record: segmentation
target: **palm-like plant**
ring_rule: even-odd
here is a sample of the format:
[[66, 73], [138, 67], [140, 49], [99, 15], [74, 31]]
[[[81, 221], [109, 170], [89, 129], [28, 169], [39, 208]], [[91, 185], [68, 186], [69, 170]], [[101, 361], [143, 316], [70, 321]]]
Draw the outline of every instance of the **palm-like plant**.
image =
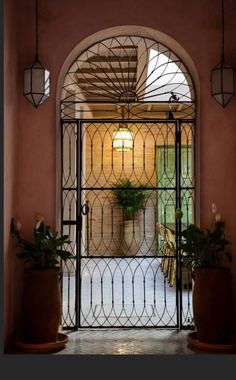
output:
[[132, 220], [134, 217], [134, 213], [144, 208], [145, 204], [145, 201], [149, 195], [149, 191], [145, 189], [145, 186], [136, 187], [129, 179], [124, 179], [113, 185], [112, 190], [114, 194], [116, 199], [116, 203], [117, 207], [123, 209], [124, 213], [124, 218], [127, 220]]

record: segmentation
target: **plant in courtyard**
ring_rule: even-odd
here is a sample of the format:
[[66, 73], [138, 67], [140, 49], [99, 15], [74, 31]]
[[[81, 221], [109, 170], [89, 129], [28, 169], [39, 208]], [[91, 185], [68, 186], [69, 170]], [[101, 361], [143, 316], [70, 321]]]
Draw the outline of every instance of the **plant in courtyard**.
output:
[[196, 267], [218, 267], [220, 264], [220, 258], [222, 254], [227, 256], [229, 260], [231, 258], [229, 254], [225, 249], [230, 242], [224, 238], [224, 231], [225, 223], [222, 221], [219, 213], [217, 213], [216, 205], [212, 203], [213, 221], [213, 226], [211, 229], [207, 229], [203, 230], [193, 224], [190, 224], [185, 231], [182, 232], [183, 241], [180, 245], [180, 249], [182, 250], [182, 257], [183, 263], [187, 268], [193, 269]]
[[40, 214], [36, 214], [36, 224], [33, 230], [33, 241], [29, 241], [24, 239], [21, 235], [21, 225], [18, 221], [16, 224], [12, 219], [11, 232], [13, 236], [16, 240], [17, 246], [23, 250], [21, 252], [17, 253], [17, 257], [24, 260], [27, 263], [31, 264], [32, 268], [42, 269], [55, 268], [59, 263], [59, 258], [65, 261], [73, 256], [71, 253], [63, 248], [64, 244], [69, 244], [70, 242], [67, 235], [59, 237], [57, 232], [53, 232], [50, 227], [44, 223], [44, 217]]
[[125, 220], [132, 220], [134, 217], [134, 213], [144, 208], [145, 201], [149, 195], [149, 191], [145, 189], [145, 186], [141, 186], [137, 187], [128, 179], [124, 179], [113, 185], [112, 190], [114, 194], [116, 199], [116, 203], [117, 207], [123, 209], [124, 213]]

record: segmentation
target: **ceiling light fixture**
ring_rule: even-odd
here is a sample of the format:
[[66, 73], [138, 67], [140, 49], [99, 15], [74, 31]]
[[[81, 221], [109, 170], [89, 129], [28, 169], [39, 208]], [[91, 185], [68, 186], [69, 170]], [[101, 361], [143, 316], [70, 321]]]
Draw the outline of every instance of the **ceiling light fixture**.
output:
[[49, 97], [50, 93], [50, 74], [48, 70], [44, 68], [39, 60], [38, 55], [38, 0], [35, 0], [35, 21], [36, 19], [35, 28], [35, 33], [36, 43], [35, 41], [36, 48], [35, 59], [31, 66], [27, 67], [24, 71], [24, 95], [29, 102], [33, 104], [37, 108], [41, 104]]
[[225, 60], [224, 52], [225, 48], [224, 45], [224, 28], [225, 30], [224, 21], [224, 0], [221, 1], [222, 17], [222, 37], [221, 48], [222, 46], [221, 55], [221, 60], [219, 64], [212, 69], [211, 74], [211, 94], [220, 105], [224, 107], [228, 104], [234, 94], [234, 70]]
[[[120, 123], [118, 128], [113, 134], [113, 139], [112, 137], [113, 145], [113, 149], [117, 151], [124, 152], [125, 152], [129, 151], [133, 149], [133, 134], [129, 127], [126, 124]], [[123, 108], [122, 106], [122, 120], [124, 119], [124, 115]]]

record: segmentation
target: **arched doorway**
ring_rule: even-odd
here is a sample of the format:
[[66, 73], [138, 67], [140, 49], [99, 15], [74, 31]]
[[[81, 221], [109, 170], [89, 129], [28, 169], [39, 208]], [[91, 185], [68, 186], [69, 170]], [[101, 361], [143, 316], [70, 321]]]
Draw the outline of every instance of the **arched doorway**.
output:
[[[106, 38], [86, 48], [72, 63], [64, 79], [61, 101], [62, 181], [62, 229], [64, 234], [69, 234], [71, 239], [70, 247], [75, 257], [64, 266], [63, 287], [63, 323], [65, 327], [181, 327], [192, 323], [191, 299], [191, 276], [182, 265], [178, 246], [181, 230], [194, 220], [194, 145], [195, 123], [195, 96], [192, 78], [186, 66], [170, 48], [154, 39], [130, 34]], [[176, 218], [176, 210], [182, 208], [183, 218]]]

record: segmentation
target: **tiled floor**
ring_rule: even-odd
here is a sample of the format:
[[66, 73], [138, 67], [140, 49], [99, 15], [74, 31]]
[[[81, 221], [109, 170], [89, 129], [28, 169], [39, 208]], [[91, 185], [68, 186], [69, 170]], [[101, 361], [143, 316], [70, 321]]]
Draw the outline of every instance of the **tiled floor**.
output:
[[[192, 355], [236, 355], [236, 350], [228, 351], [205, 351], [190, 347], [187, 340], [187, 337], [191, 330], [164, 329], [150, 328], [125, 328], [108, 328], [95, 328], [91, 329], [80, 329], [76, 332], [62, 331], [67, 334], [68, 340], [66, 347], [62, 350], [52, 353], [52, 355], [91, 355], [102, 356], [106, 355], [113, 356], [124, 355], [122, 356], [149, 355], [173, 355], [177, 356]], [[38, 355], [43, 354], [50, 355], [49, 351], [39, 352], [32, 352], [30, 345], [29, 347], [30, 351], [20, 351], [14, 347], [6, 354], [21, 355], [33, 354]]]
[[82, 329], [72, 333], [67, 333], [69, 340], [65, 349], [53, 355], [183, 355], [206, 354], [210, 353], [191, 349], [188, 345], [187, 336], [190, 331], [166, 330], [154, 329], [151, 328], [147, 329]]

